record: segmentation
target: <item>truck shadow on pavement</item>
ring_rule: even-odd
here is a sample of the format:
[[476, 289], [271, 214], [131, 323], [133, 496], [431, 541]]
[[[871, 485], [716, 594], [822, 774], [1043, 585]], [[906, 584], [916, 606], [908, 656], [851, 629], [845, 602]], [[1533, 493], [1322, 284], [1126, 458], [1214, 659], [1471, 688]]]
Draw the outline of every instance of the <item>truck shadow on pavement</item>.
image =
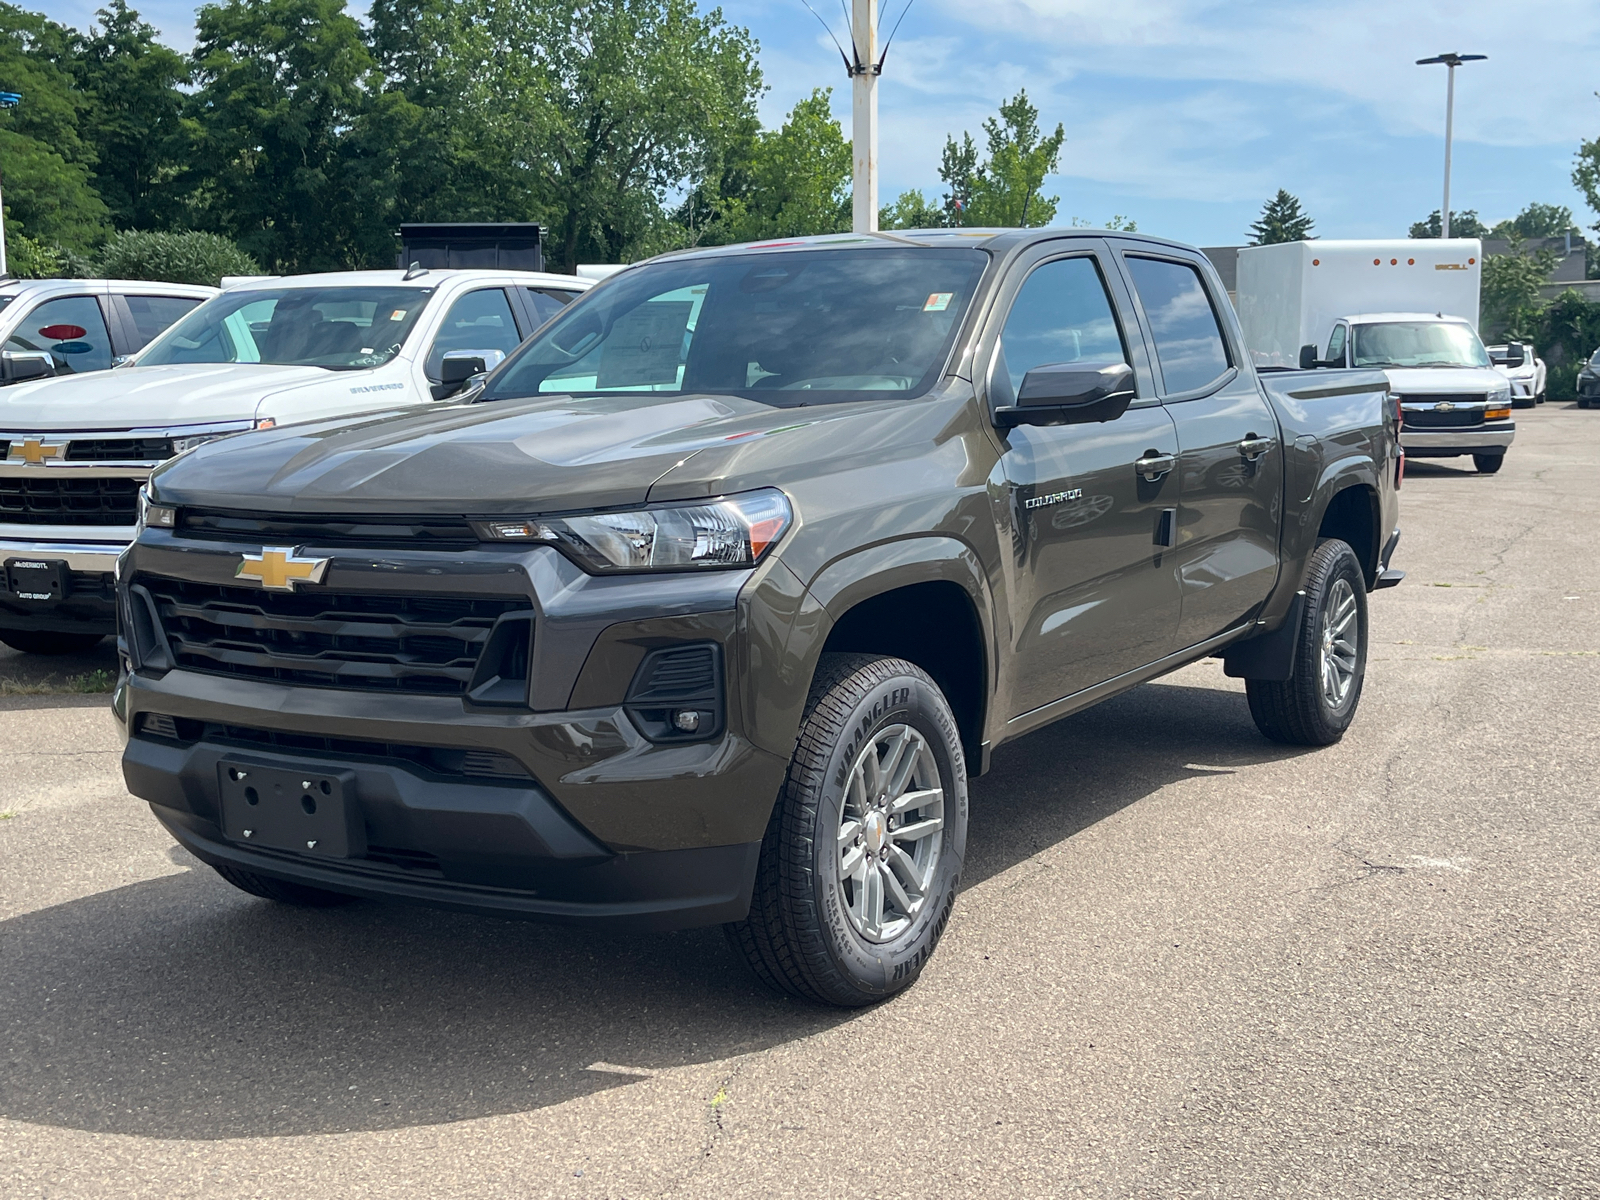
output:
[[[628, 937], [372, 902], [331, 910], [294, 910], [245, 897], [175, 848], [174, 859], [193, 868], [0, 922], [0, 1115], [31, 1123], [146, 1137], [207, 1139], [391, 1129], [526, 1111], [629, 1083], [639, 1077], [586, 1068], [598, 1063], [648, 1070], [713, 1061], [807, 1037], [853, 1017], [769, 995], [735, 962], [718, 929]], [[1237, 692], [1158, 683], [1125, 695], [1000, 750], [991, 775], [974, 782], [967, 885], [977, 884], [1179, 779], [1295, 754], [1260, 739]]]

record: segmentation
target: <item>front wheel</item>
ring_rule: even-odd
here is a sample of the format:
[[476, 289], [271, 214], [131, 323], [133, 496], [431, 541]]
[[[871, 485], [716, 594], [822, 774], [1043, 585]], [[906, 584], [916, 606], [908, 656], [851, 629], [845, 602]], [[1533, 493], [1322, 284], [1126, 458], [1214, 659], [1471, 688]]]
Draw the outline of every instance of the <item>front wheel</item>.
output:
[[1473, 454], [1473, 461], [1478, 473], [1487, 474], [1493, 474], [1498, 472], [1503, 464], [1504, 454]]
[[933, 954], [951, 913], [963, 863], [967, 820], [966, 768], [956, 722], [942, 691], [926, 673], [907, 661], [861, 654], [824, 654], [812, 687], [793, 759], [763, 840], [750, 913], [744, 921], [726, 927], [730, 941], [760, 979], [775, 989], [821, 1003], [855, 1008], [881, 1001], [912, 984]]
[[1512, 407], [1516, 409], [1530, 409], [1535, 407], [1538, 402], [1538, 398], [1531, 396], [1526, 397], [1518, 397], [1513, 400]]
[[57, 656], [85, 653], [100, 643], [104, 635], [41, 631], [0, 630], [0, 642], [20, 652], [46, 656]]
[[1246, 680], [1249, 708], [1259, 730], [1271, 740], [1295, 745], [1322, 746], [1339, 742], [1353, 719], [1362, 691], [1367, 650], [1367, 613], [1365, 576], [1353, 549], [1341, 539], [1322, 539], [1308, 565], [1292, 676], [1286, 681]]

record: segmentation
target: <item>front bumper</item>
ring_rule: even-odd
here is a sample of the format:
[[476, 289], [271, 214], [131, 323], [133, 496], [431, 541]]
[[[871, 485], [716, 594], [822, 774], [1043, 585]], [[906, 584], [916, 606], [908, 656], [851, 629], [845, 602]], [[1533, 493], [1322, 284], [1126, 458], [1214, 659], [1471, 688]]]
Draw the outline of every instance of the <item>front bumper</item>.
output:
[[1401, 444], [1407, 456], [1416, 458], [1457, 456], [1466, 454], [1504, 452], [1513, 444], [1515, 433], [1514, 422], [1502, 422], [1469, 430], [1439, 429], [1422, 430], [1402, 429]]
[[[178, 667], [150, 671], [134, 661], [114, 698], [127, 736], [123, 770], [130, 792], [148, 801], [167, 830], [201, 859], [334, 890], [511, 915], [661, 928], [740, 920], [748, 909], [757, 851], [787, 766], [787, 756], [766, 747], [794, 736], [757, 733], [760, 698], [742, 687], [751, 644], [779, 625], [761, 611], [766, 575], [793, 580], [783, 568], [703, 577], [586, 577], [549, 547], [453, 557], [452, 579], [442, 577], [437, 553], [338, 554], [326, 578], [341, 593], [475, 592], [524, 595], [535, 607], [531, 686], [526, 706], [489, 708], [453, 695], [402, 694], [290, 683]], [[344, 859], [264, 849], [225, 836], [218, 763], [242, 759], [282, 769], [348, 773], [367, 846]], [[650, 740], [630, 715], [625, 694], [641, 657], [651, 646], [708, 641], [721, 643], [727, 667], [726, 721], [718, 734], [691, 743]], [[195, 578], [231, 571], [239, 558], [220, 546], [150, 534], [123, 566], [125, 589], [150, 573]], [[515, 763], [516, 777], [487, 779], [438, 768], [438, 756], [487, 753]], [[169, 734], [144, 723], [146, 714], [170, 720]]]
[[125, 542], [69, 542], [50, 540], [29, 540], [12, 537], [0, 539], [0, 569], [10, 559], [37, 559], [63, 562], [70, 573], [67, 595], [54, 603], [39, 604], [21, 599], [7, 590], [4, 573], [0, 571], [0, 629], [39, 632], [75, 633], [109, 635], [116, 630], [116, 609], [114, 579], [116, 559], [125, 547]]

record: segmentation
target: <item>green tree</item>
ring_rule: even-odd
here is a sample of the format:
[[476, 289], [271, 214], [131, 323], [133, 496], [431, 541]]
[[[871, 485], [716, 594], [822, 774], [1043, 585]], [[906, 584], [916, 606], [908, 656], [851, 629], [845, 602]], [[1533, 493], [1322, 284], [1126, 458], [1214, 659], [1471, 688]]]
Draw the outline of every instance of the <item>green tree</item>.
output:
[[1249, 228], [1252, 235], [1251, 245], [1269, 245], [1304, 240], [1312, 237], [1313, 219], [1303, 211], [1297, 197], [1280, 188], [1274, 197], [1265, 203], [1260, 216]]
[[1577, 229], [1571, 209], [1565, 206], [1533, 202], [1526, 206], [1516, 217], [1499, 222], [1492, 229], [1489, 236], [1511, 240], [1558, 237]]
[[945, 210], [935, 202], [930, 200], [919, 190], [908, 190], [900, 194], [892, 204], [880, 207], [879, 226], [883, 230], [939, 228], [947, 224]]
[[100, 24], [85, 37], [75, 37], [70, 67], [78, 89], [88, 101], [78, 128], [95, 153], [94, 187], [109, 208], [112, 222], [119, 228], [159, 228], [170, 224], [181, 210], [181, 199], [174, 184], [183, 166], [180, 121], [185, 98], [179, 86], [188, 82], [188, 64], [181, 55], [156, 41], [156, 31], [122, 0], [115, 0], [97, 13]]
[[91, 101], [75, 88], [71, 75], [62, 65], [71, 59], [72, 32], [39, 15], [0, 2], [0, 80], [5, 88], [23, 95], [21, 105], [0, 111], [0, 167], [2, 171], [7, 231], [14, 236], [26, 236], [44, 247], [57, 244], [79, 251], [91, 248], [106, 234], [107, 208], [93, 188], [94, 148], [78, 132]]
[[[1451, 211], [1451, 238], [1482, 238], [1491, 236], [1491, 230], [1480, 221], [1476, 210]], [[1425, 221], [1413, 223], [1409, 230], [1409, 237], [1417, 239], [1426, 238], [1439, 238], [1442, 234], [1442, 220], [1440, 210], [1434, 210]]]
[[851, 228], [852, 151], [831, 111], [831, 89], [818, 89], [797, 104], [778, 130], [758, 132], [733, 176], [741, 182], [738, 192], [724, 197], [720, 218], [728, 242], [840, 232]]
[[210, 233], [187, 231], [125, 231], [111, 236], [98, 257], [96, 273], [108, 278], [151, 280], [217, 286], [223, 276], [260, 274], [261, 269], [258, 263], [226, 238]]
[[[1582, 142], [1576, 155], [1572, 175], [1573, 184], [1583, 194], [1590, 209], [1600, 215], [1600, 137]], [[1600, 222], [1590, 228], [1600, 233]]]
[[946, 224], [985, 227], [1048, 226], [1054, 218], [1060, 197], [1042, 195], [1043, 180], [1058, 170], [1060, 152], [1065, 140], [1064, 126], [1059, 123], [1053, 133], [1044, 136], [1039, 127], [1038, 111], [1023, 91], [1000, 106], [999, 117], [984, 121], [988, 157], [980, 163], [976, 145], [970, 133], [964, 133], [961, 143], [947, 136], [939, 173], [947, 188], [944, 203]]
[[1484, 325], [1514, 340], [1532, 340], [1545, 304], [1539, 290], [1556, 266], [1557, 258], [1553, 251], [1543, 249], [1531, 254], [1524, 251], [1520, 238], [1513, 238], [1508, 253], [1486, 257], [1482, 263], [1481, 298]]
[[204, 219], [273, 271], [310, 271], [358, 265], [368, 256], [363, 236], [371, 211], [349, 177], [349, 130], [360, 117], [365, 103], [364, 79], [373, 65], [360, 28], [339, 0], [224, 0], [199, 9], [193, 63], [197, 88], [185, 124], [190, 133], [190, 175]]

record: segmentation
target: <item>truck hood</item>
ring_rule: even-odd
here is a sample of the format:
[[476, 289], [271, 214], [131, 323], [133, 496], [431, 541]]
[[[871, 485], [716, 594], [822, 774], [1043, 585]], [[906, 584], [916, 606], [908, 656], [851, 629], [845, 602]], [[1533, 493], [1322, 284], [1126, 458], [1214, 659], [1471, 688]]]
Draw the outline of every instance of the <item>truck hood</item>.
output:
[[1491, 367], [1426, 367], [1422, 368], [1388, 368], [1385, 372], [1395, 393], [1406, 396], [1471, 393], [1487, 393], [1493, 390], [1505, 388], [1507, 380], [1499, 371]]
[[177, 427], [253, 419], [263, 397], [285, 390], [335, 380], [344, 385], [367, 372], [331, 372], [322, 368], [249, 363], [127, 367], [0, 388], [0, 429], [44, 432]]
[[[624, 506], [645, 502], [655, 481], [699, 455], [724, 465], [735, 446], [748, 456], [753, 443], [804, 429], [819, 448], [817, 428], [873, 406], [871, 424], [884, 433], [907, 427], [903, 414], [897, 423], [879, 405], [784, 409], [730, 396], [609, 396], [584, 399], [556, 396], [532, 400], [411, 407], [249, 433], [208, 444], [167, 463], [152, 476], [152, 488], [165, 503], [276, 512], [469, 513], [531, 513]], [[846, 437], [826, 449], [833, 456], [869, 450], [876, 437]], [[726, 476], [721, 464], [697, 478], [697, 491]]]

